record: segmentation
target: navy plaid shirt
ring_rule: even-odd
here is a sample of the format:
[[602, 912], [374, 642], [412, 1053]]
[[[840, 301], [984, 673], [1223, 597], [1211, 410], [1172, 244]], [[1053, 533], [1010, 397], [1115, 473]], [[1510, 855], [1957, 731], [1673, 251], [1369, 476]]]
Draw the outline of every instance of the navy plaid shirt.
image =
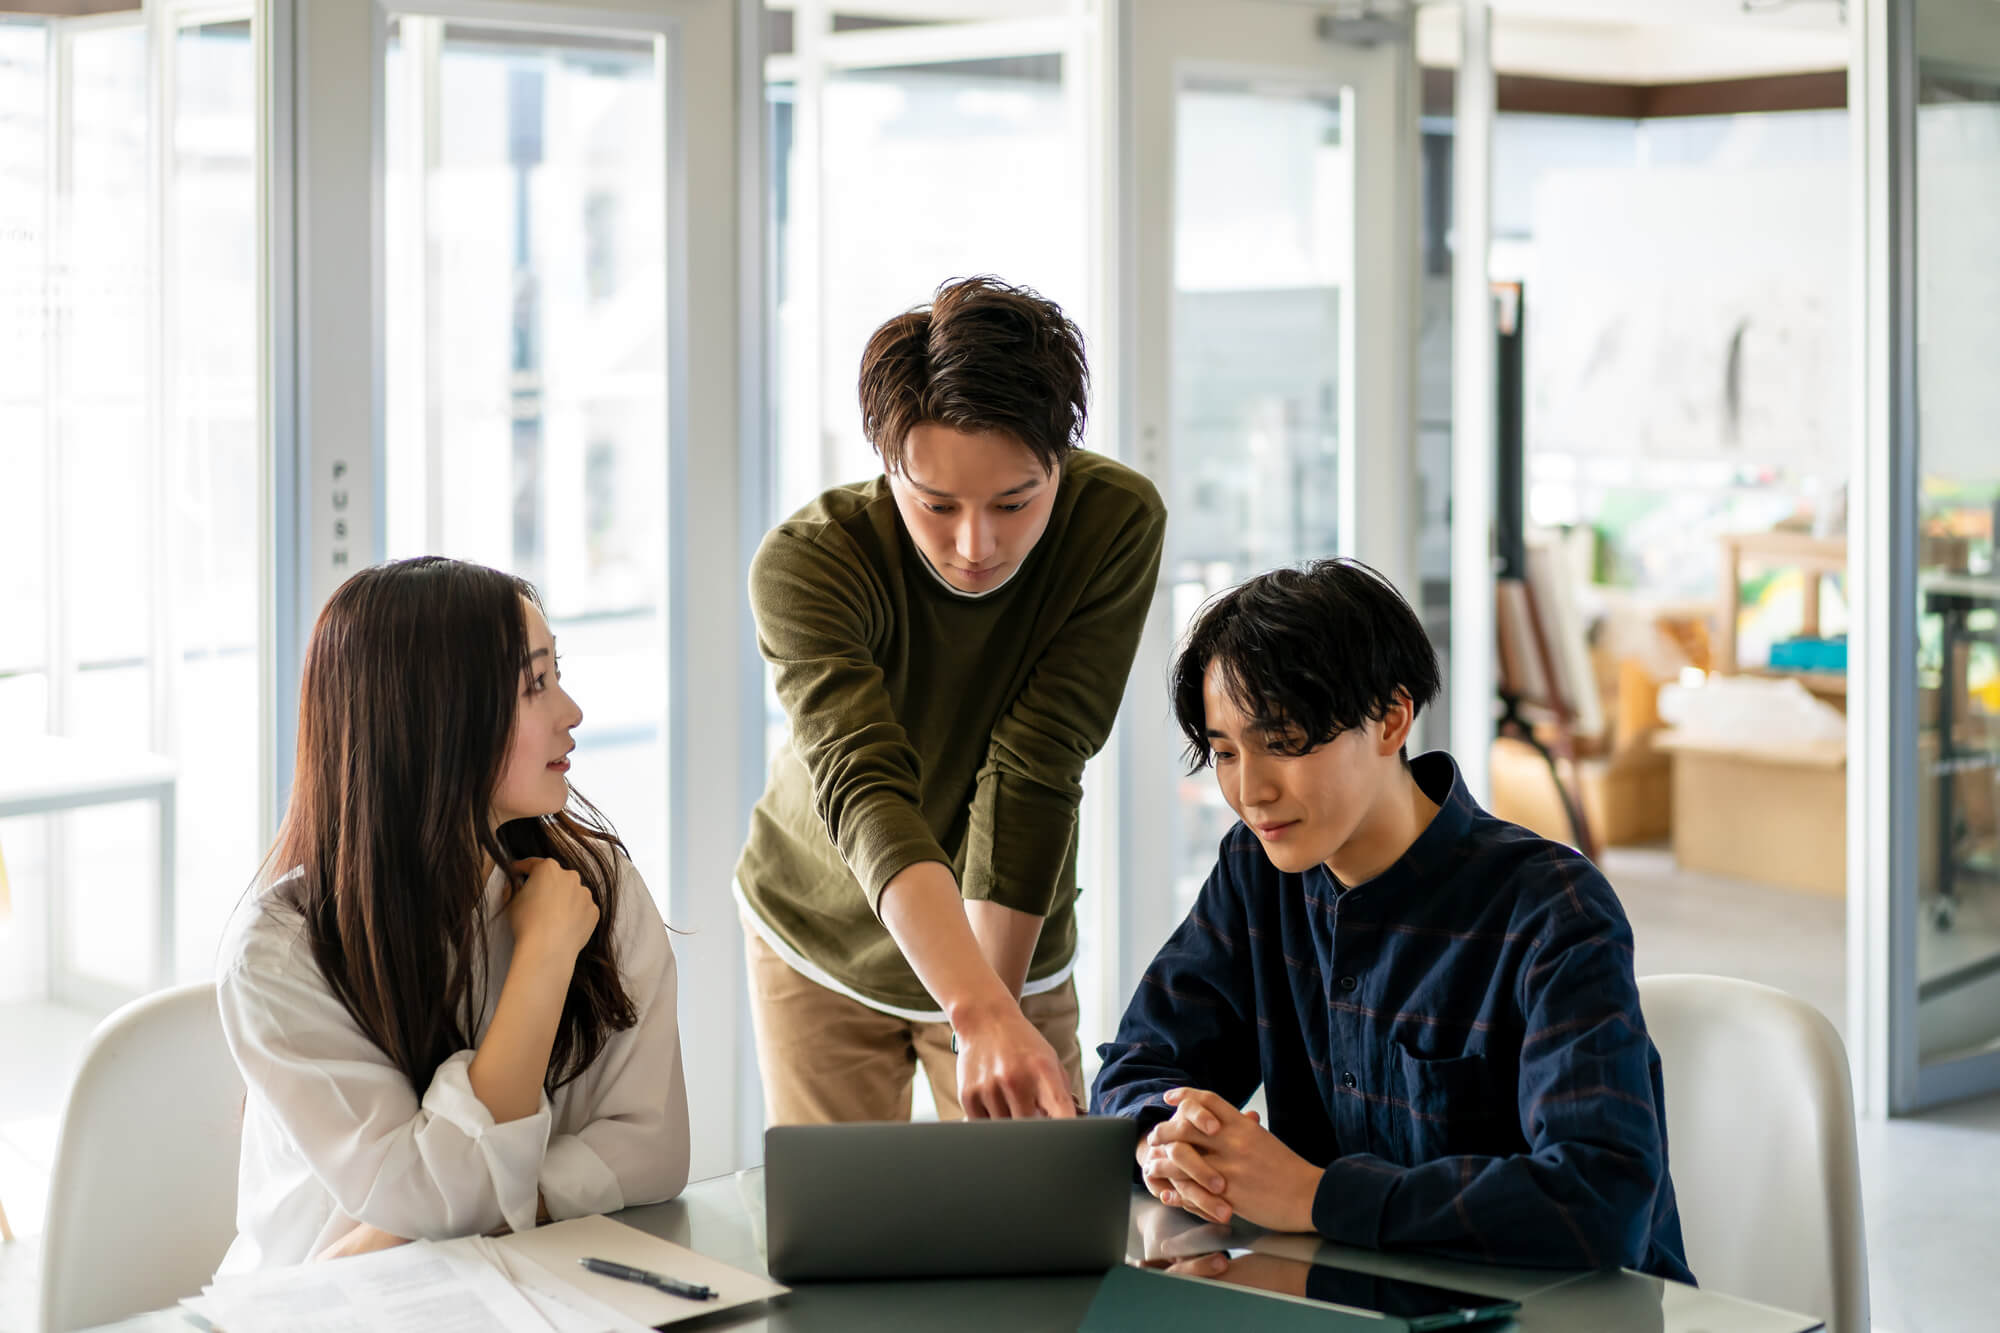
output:
[[1102, 1060], [1091, 1109], [1139, 1119], [1142, 1133], [1171, 1114], [1161, 1096], [1176, 1085], [1209, 1089], [1240, 1106], [1263, 1084], [1270, 1130], [1304, 1159], [1326, 1167], [1312, 1207], [1316, 1230], [1335, 1242], [1378, 1248], [1409, 1248], [1484, 1262], [1568, 1268], [1625, 1267], [1690, 1282], [1667, 1159], [1661, 1062], [1641, 1019], [1629, 923], [1604, 876], [1578, 853], [1487, 814], [1467, 793], [1450, 756], [1434, 752], [1411, 763], [1414, 778], [1440, 809], [1428, 828], [1389, 871], [1363, 885], [1343, 889], [1322, 865], [1301, 874], [1279, 873], [1241, 823], [1224, 838], [1218, 862], [1192, 910], [1151, 964]]

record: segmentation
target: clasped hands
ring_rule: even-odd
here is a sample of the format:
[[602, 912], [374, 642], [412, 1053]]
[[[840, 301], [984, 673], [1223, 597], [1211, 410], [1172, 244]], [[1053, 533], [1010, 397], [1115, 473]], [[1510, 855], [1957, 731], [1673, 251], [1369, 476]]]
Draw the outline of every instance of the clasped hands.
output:
[[1175, 1113], [1140, 1140], [1136, 1154], [1146, 1188], [1165, 1205], [1179, 1207], [1209, 1221], [1226, 1224], [1235, 1216], [1274, 1231], [1312, 1231], [1312, 1204], [1324, 1171], [1295, 1154], [1263, 1125], [1255, 1112], [1245, 1112], [1211, 1091], [1183, 1087], [1170, 1090], [1163, 1098]]

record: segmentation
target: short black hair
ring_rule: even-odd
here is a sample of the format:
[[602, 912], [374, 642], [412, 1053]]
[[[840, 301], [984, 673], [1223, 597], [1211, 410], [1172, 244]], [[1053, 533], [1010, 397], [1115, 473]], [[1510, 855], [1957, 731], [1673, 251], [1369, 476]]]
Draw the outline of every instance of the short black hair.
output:
[[1199, 611], [1175, 660], [1170, 681], [1176, 719], [1186, 738], [1190, 773], [1212, 763], [1203, 690], [1208, 667], [1220, 663], [1226, 692], [1259, 729], [1303, 736], [1290, 752], [1304, 753], [1385, 715], [1400, 693], [1409, 695], [1413, 716], [1437, 696], [1441, 678], [1436, 653], [1415, 612], [1392, 584], [1377, 571], [1357, 560], [1336, 557], [1268, 571], [1213, 597]]

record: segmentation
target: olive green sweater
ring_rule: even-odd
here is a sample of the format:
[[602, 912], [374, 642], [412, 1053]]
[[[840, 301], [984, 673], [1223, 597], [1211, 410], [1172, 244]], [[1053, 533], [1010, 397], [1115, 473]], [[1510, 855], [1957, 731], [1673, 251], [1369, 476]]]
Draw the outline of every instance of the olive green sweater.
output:
[[774, 668], [777, 695], [790, 721], [790, 740], [776, 755], [736, 873], [742, 895], [772, 933], [857, 994], [883, 1004], [926, 1012], [938, 1009], [877, 917], [881, 893], [897, 872], [927, 860], [951, 865], [966, 899], [988, 900], [1045, 918], [1027, 980], [1043, 980], [1066, 968], [1075, 950], [1076, 830], [1084, 763], [1103, 746], [1117, 713], [1155, 586], [1163, 544], [1166, 508], [1143, 475], [1103, 456], [1078, 451], [1065, 461], [1045, 535], [1007, 583], [981, 598], [961, 596], [941, 583], [908, 538], [885, 478], [829, 490], [767, 534], [751, 565], [750, 594], [762, 653]]

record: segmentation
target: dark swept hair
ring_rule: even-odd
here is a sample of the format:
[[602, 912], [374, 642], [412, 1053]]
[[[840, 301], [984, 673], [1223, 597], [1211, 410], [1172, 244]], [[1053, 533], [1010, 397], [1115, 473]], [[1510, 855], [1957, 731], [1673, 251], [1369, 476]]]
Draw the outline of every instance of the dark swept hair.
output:
[[613, 1032], [633, 1026], [637, 1012], [621, 981], [613, 951], [617, 858], [625, 848], [599, 811], [572, 791], [567, 810], [490, 827], [490, 808], [509, 750], [529, 650], [522, 602], [541, 604], [531, 584], [505, 573], [452, 559], [425, 557], [378, 565], [356, 573], [336, 590], [317, 619], [304, 662], [295, 770], [288, 808], [266, 871], [280, 877], [284, 895], [303, 913], [313, 959], [345, 1009], [421, 1093], [445, 1058], [474, 1044], [487, 978], [484, 863], [504, 868], [512, 892], [525, 882], [514, 861], [545, 856], [578, 873], [600, 910], [598, 925], [577, 960], [543, 1083], [550, 1092], [584, 1072]]
[[1202, 687], [1210, 665], [1220, 664], [1223, 688], [1259, 730], [1299, 737], [1286, 753], [1304, 753], [1370, 721], [1381, 721], [1400, 694], [1409, 696], [1413, 716], [1436, 697], [1441, 684], [1437, 656], [1415, 612], [1381, 573], [1356, 560], [1339, 557], [1266, 572], [1212, 598], [1199, 612], [1172, 667], [1171, 690], [1176, 719], [1186, 738], [1190, 773], [1213, 762]]
[[1026, 287], [1014, 286], [987, 275], [944, 282], [928, 306], [914, 308], [886, 322], [872, 334], [860, 361], [859, 400], [864, 433], [891, 473], [901, 472], [907, 435], [918, 425], [937, 424], [962, 432], [998, 432], [1027, 446], [1048, 473], [1080, 445], [1086, 420], [1088, 375], [1082, 334], [1055, 304]]

